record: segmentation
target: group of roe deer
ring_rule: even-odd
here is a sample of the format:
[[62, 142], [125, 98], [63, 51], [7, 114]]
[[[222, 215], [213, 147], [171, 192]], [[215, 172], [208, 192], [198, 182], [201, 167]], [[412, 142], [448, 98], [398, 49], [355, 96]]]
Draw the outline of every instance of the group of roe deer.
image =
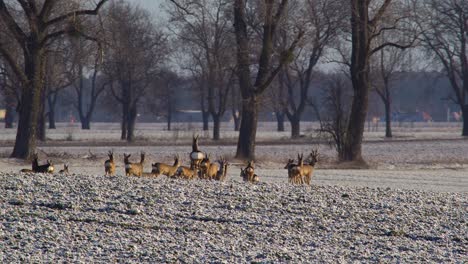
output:
[[[144, 172], [145, 153], [141, 153], [139, 162], [130, 162], [131, 154], [124, 153], [125, 175], [128, 176], [158, 177], [160, 175], [165, 175], [169, 177], [187, 179], [202, 179], [222, 181], [226, 180], [227, 170], [229, 164], [226, 159], [222, 157], [216, 161], [211, 161], [210, 155], [205, 152], [200, 151], [198, 144], [198, 136], [194, 136], [192, 143], [192, 151], [189, 156], [190, 162], [190, 166], [182, 166], [178, 155], [174, 156], [174, 162], [172, 165], [158, 162], [152, 164], [152, 172]], [[313, 150], [310, 154], [308, 159], [304, 162], [303, 154], [298, 155], [298, 162], [294, 163], [294, 159], [290, 159], [284, 168], [288, 170], [288, 182], [294, 184], [305, 184], [310, 185], [313, 172], [319, 156], [317, 150]], [[54, 173], [54, 164], [49, 159], [45, 165], [39, 165], [37, 152], [33, 158], [32, 165], [32, 169], [22, 169], [21, 172], [26, 173]], [[260, 181], [259, 177], [255, 172], [255, 168], [254, 161], [249, 161], [245, 168], [241, 168], [240, 177], [246, 182], [256, 183]], [[108, 159], [104, 162], [105, 176], [114, 176], [116, 172], [116, 165], [113, 151], [108, 151]], [[69, 174], [68, 165], [64, 163], [64, 168], [58, 173], [65, 174]]]
[[[32, 168], [30, 169], [21, 169], [20, 172], [25, 173], [54, 173], [55, 169], [54, 165], [51, 160], [47, 160], [45, 164], [41, 165], [39, 165], [38, 158], [38, 154], [34, 152], [33, 157], [32, 164]], [[67, 174], [69, 173], [68, 168], [68, 164], [64, 164], [64, 168], [58, 172], [61, 174]]]
[[[223, 156], [217, 161], [212, 162], [209, 155], [199, 150], [198, 143], [198, 136], [193, 137], [192, 147], [192, 151], [189, 156], [190, 160], [190, 166], [182, 166], [178, 155], [174, 156], [174, 162], [172, 165], [158, 162], [152, 164], [152, 172], [144, 172], [143, 167], [145, 159], [145, 154], [141, 152], [140, 161], [141, 162], [133, 163], [129, 160], [131, 154], [124, 154], [125, 172], [126, 176], [136, 176], [157, 177], [160, 175], [164, 175], [175, 178], [192, 179], [196, 178], [223, 181], [226, 179], [227, 169], [229, 164]], [[109, 151], [108, 155], [109, 159], [105, 161], [104, 166], [106, 175], [115, 175], [115, 164], [113, 152]]]

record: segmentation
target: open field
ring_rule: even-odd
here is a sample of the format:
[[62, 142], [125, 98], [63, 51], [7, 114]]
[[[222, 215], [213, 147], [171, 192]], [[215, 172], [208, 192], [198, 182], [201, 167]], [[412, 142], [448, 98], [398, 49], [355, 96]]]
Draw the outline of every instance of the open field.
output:
[[[108, 131], [100, 124], [97, 129], [86, 132], [75, 130], [71, 141], [66, 139], [69, 129], [64, 125], [49, 135], [54, 139], [39, 146], [40, 163], [47, 157], [55, 162], [58, 171], [64, 163], [69, 163], [72, 176], [18, 174], [19, 169], [30, 167], [28, 162], [7, 158], [11, 150], [15, 131], [0, 129], [0, 194], [0, 261], [5, 262], [56, 262], [60, 260], [71, 262], [209, 262], [213, 263], [276, 262], [324, 262], [328, 263], [371, 262], [434, 263], [448, 262], [463, 263], [468, 261], [468, 141], [459, 136], [459, 127], [438, 125], [402, 128], [393, 140], [383, 140], [383, 131], [367, 133], [363, 151], [370, 170], [348, 170], [335, 163], [335, 152], [311, 133], [296, 141], [287, 140], [288, 133], [269, 132], [271, 125], [263, 124], [260, 129], [256, 173], [260, 175], [261, 184], [255, 185], [242, 183], [239, 174], [241, 163], [231, 158], [235, 152], [234, 136], [218, 143], [205, 138], [200, 140], [200, 147], [214, 157], [226, 156], [231, 162], [226, 182], [172, 180], [164, 177], [148, 178], [124, 177], [123, 152], [131, 153], [136, 161], [140, 151], [147, 152], [146, 172], [151, 170], [150, 162], [172, 162], [173, 154], [178, 154], [187, 165], [192, 132], [182, 130], [178, 132], [157, 131], [154, 125], [144, 125], [138, 130], [139, 140], [131, 146], [119, 141], [118, 125], [113, 125]], [[312, 147], [318, 147], [321, 157], [310, 187], [289, 185], [284, 167], [286, 160], [300, 152], [308, 153]], [[107, 151], [112, 148], [116, 155], [118, 177], [105, 177], [103, 166]]]
[[[352, 170], [342, 169], [335, 162], [335, 151], [313, 133], [316, 123], [303, 123], [305, 137], [294, 141], [287, 138], [288, 132], [278, 133], [273, 131], [274, 123], [260, 123], [258, 136], [259, 142], [257, 149], [257, 165], [258, 173], [265, 182], [283, 183], [287, 181], [286, 172], [283, 168], [288, 158], [296, 157], [297, 153], [308, 153], [314, 147], [319, 147], [321, 158], [314, 179], [314, 184], [325, 185], [384, 187], [456, 192], [468, 191], [468, 140], [461, 137], [458, 123], [423, 123], [415, 123], [412, 128], [408, 123], [400, 128], [395, 127], [395, 138], [391, 140], [383, 139], [383, 132], [367, 132], [365, 136], [366, 140], [363, 147], [364, 157], [370, 166], [370, 170]], [[113, 148], [117, 156], [117, 173], [123, 175], [123, 152], [132, 153], [134, 158], [141, 151], [145, 151], [147, 155], [146, 171], [150, 171], [152, 161], [172, 162], [173, 155], [178, 154], [184, 164], [188, 163], [188, 154], [191, 150], [191, 137], [194, 132], [206, 137], [200, 140], [201, 148], [213, 157], [226, 156], [233, 164], [228, 172], [229, 180], [239, 180], [239, 163], [232, 159], [235, 152], [235, 139], [229, 137], [219, 142], [214, 142], [209, 139], [209, 134], [204, 135], [201, 131], [188, 131], [181, 128], [188, 129], [190, 124], [175, 124], [174, 127], [182, 129], [175, 131], [163, 131], [164, 124], [139, 124], [137, 131], [139, 138], [134, 144], [129, 145], [119, 140], [119, 124], [96, 124], [92, 130], [86, 131], [74, 127], [72, 140], [64, 140], [70, 131], [68, 124], [60, 124], [56, 131], [49, 130], [48, 135], [54, 139], [40, 145], [39, 150], [40, 159], [45, 160], [47, 156], [56, 163], [58, 169], [65, 163], [69, 163], [71, 172], [77, 172], [100, 176], [103, 172], [103, 164], [108, 150]], [[15, 172], [30, 165], [21, 161], [7, 158], [14, 143], [8, 140], [14, 137], [14, 130], [0, 129], [0, 138], [4, 143], [0, 150], [1, 155], [0, 164], [1, 172]], [[235, 134], [229, 123], [222, 123], [228, 134]], [[199, 128], [192, 124], [193, 129]]]

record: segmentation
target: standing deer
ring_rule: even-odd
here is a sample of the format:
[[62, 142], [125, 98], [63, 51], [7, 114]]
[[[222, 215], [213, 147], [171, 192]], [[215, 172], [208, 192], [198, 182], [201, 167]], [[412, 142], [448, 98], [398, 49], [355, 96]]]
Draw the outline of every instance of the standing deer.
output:
[[317, 151], [315, 151], [312, 157], [314, 161], [313, 162], [314, 165], [308, 164], [304, 164], [303, 159], [303, 154], [299, 155], [298, 153], [298, 164], [300, 168], [300, 174], [302, 178], [302, 181], [308, 185], [310, 185], [311, 181], [312, 175], [316, 161], [318, 157], [318, 155]]
[[224, 157], [220, 159], [220, 167], [216, 174], [216, 175], [215, 179], [219, 181], [224, 181], [226, 178], [228, 163], [227, 161]]
[[180, 166], [179, 157], [177, 154], [175, 157], [174, 155], [174, 163], [172, 166], [167, 164], [161, 163], [156, 163], [152, 164], [152, 173], [157, 177], [161, 174], [165, 175], [169, 177], [173, 177], [174, 176], [176, 172], [178, 167]]
[[315, 150], [312, 150], [309, 157], [310, 157], [310, 159], [308, 163], [308, 165], [304, 165], [305, 168], [307, 168], [306, 171], [310, 173], [306, 174], [304, 179], [307, 184], [310, 185], [313, 172], [318, 161], [319, 156], [318, 149], [313, 149]]
[[189, 165], [193, 168], [199, 169], [201, 161], [205, 158], [205, 154], [199, 150], [198, 141], [199, 136], [197, 135], [198, 136], [193, 136], [192, 145], [192, 151], [190, 154], [191, 165]]
[[302, 178], [300, 171], [300, 166], [299, 168], [298, 164], [294, 164], [294, 160], [293, 159], [289, 159], [288, 162], [284, 168], [287, 169], [288, 173], [288, 179], [289, 183], [296, 184], [301, 184], [303, 183]]
[[105, 161], [104, 165], [105, 169], [105, 175], [108, 176], [114, 176], [115, 174], [115, 164], [114, 160], [113, 151], [109, 151], [108, 154], [109, 159]]
[[143, 172], [143, 166], [145, 157], [145, 153], [142, 152], [141, 154], [141, 158], [139, 163], [131, 163], [129, 160], [131, 154], [128, 154], [128, 155], [124, 153], [124, 157], [125, 169], [126, 176], [142, 176]]

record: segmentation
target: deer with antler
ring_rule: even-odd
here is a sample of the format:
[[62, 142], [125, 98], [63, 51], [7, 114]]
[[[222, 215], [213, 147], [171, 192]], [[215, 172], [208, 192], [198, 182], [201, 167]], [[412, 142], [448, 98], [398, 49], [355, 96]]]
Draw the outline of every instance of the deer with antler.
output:
[[298, 164], [295, 164], [293, 159], [289, 159], [288, 162], [284, 168], [287, 169], [288, 173], [288, 179], [289, 183], [296, 184], [302, 184], [303, 182], [301, 174], [300, 167]]
[[157, 177], [161, 174], [169, 177], [173, 177], [175, 174], [179, 166], [180, 166], [179, 157], [177, 154], [175, 157], [174, 155], [174, 162], [172, 166], [164, 163], [156, 163], [152, 164], [152, 173]]
[[226, 179], [227, 172], [227, 168], [229, 164], [225, 158], [223, 157], [219, 160], [220, 166], [220, 167], [217, 172], [214, 180], [223, 181]]
[[309, 164], [304, 164], [303, 158], [303, 154], [299, 155], [298, 153], [298, 165], [300, 170], [300, 174], [302, 178], [302, 182], [308, 185], [310, 185], [312, 176], [315, 166], [318, 161], [319, 154], [317, 148], [310, 153], [310, 159], [308, 163]]
[[105, 175], [108, 176], [114, 176], [115, 174], [115, 167], [114, 156], [113, 151], [109, 151], [108, 154], [109, 159], [104, 162], [105, 171]]
[[129, 160], [131, 154], [128, 154], [128, 155], [124, 153], [125, 172], [126, 176], [142, 176], [143, 172], [143, 166], [145, 158], [145, 153], [142, 152], [140, 158], [140, 162], [138, 163], [131, 163]]
[[313, 149], [310, 154], [309, 157], [310, 158], [307, 165], [303, 165], [308, 169], [306, 170], [310, 170], [310, 173], [306, 174], [304, 178], [305, 183], [309, 185], [311, 184], [311, 180], [313, 173], [313, 172], [318, 161], [319, 157], [318, 149]]

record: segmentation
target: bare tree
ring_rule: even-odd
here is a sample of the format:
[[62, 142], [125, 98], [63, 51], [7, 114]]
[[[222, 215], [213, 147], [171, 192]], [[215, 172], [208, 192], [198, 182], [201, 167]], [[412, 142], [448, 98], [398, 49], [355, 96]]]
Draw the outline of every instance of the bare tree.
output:
[[[370, 79], [372, 87], [384, 104], [386, 129], [385, 135], [388, 139], [392, 137], [392, 130], [391, 126], [392, 120], [392, 83], [396, 78], [404, 63], [407, 52], [398, 48], [392, 47], [388, 47], [379, 51], [372, 59]], [[384, 38], [384, 42], [389, 38]], [[382, 33], [382, 38], [385, 36]]]
[[[180, 28], [177, 32], [178, 38], [185, 43], [184, 50], [189, 45], [200, 52], [190, 53], [196, 55], [193, 59], [201, 69], [199, 79], [203, 80], [204, 85], [202, 87], [206, 86], [207, 106], [209, 112], [213, 120], [213, 140], [220, 140], [220, 122], [226, 110], [227, 100], [233, 74], [234, 62], [233, 56], [234, 52], [233, 38], [231, 32], [231, 23], [229, 13], [229, 2], [224, 0], [206, 0], [202, 1], [178, 1], [179, 5], [169, 11], [171, 18], [171, 23]], [[205, 99], [202, 92], [202, 105]], [[180, 6], [185, 6], [185, 9], [181, 9]], [[185, 12], [190, 8], [190, 13]]]
[[[300, 135], [300, 121], [309, 100], [308, 96], [314, 68], [324, 54], [325, 50], [330, 43], [334, 42], [338, 34], [342, 28], [346, 17], [343, 15], [345, 5], [339, 0], [309, 0], [302, 4], [295, 4], [296, 11], [289, 15], [303, 16], [309, 18], [304, 25], [307, 29], [304, 39], [303, 44], [298, 50], [297, 55], [292, 63], [283, 69], [283, 74], [280, 75], [280, 81], [287, 89], [285, 94], [287, 99], [283, 102], [284, 112], [288, 118], [291, 124], [291, 138], [298, 138]], [[287, 39], [287, 31], [283, 30], [279, 38], [282, 39]]]
[[463, 117], [463, 125], [462, 136], [468, 136], [468, 35], [468, 2], [461, 0], [431, 0], [427, 1], [419, 1], [415, 6], [419, 15], [417, 20], [422, 32], [422, 38], [424, 47], [433, 54], [435, 59], [439, 62], [451, 85], [454, 95], [450, 99], [460, 107]]
[[67, 34], [80, 32], [73, 22], [73, 18], [89, 15], [96, 15], [107, 0], [101, 0], [96, 4], [94, 9], [80, 9], [80, 5], [72, 5], [67, 9], [61, 8], [65, 4], [56, 0], [48, 0], [40, 1], [34, 0], [13, 2], [0, 0], [0, 18], [7, 27], [9, 33], [14, 37], [5, 41], [15, 41], [23, 52], [23, 66], [19, 64], [6, 47], [4, 39], [0, 40], [0, 54], [8, 63], [20, 81], [22, 89], [19, 110], [19, 119], [16, 139], [12, 157], [23, 158], [29, 158], [33, 153], [36, 147], [36, 132], [39, 115], [44, 102], [41, 97], [44, 91], [44, 80], [46, 49], [46, 45]]
[[[76, 94], [76, 101], [74, 105], [78, 112], [82, 129], [90, 129], [93, 114], [99, 97], [110, 83], [104, 75], [102, 71], [103, 55], [103, 51], [102, 46], [98, 39], [94, 38], [89, 39], [81, 38], [77, 38], [71, 39], [71, 44], [73, 48], [73, 69], [70, 73], [69, 78], [73, 83], [73, 87]], [[89, 76], [89, 78], [86, 78], [85, 69]]]
[[329, 144], [336, 149], [338, 156], [338, 160], [342, 161], [345, 157], [346, 129], [348, 125], [348, 121], [349, 115], [347, 114], [350, 108], [349, 103], [351, 88], [350, 80], [345, 74], [336, 73], [326, 76], [326, 80], [323, 89], [323, 94], [322, 111], [320, 111], [316, 103], [313, 105], [320, 122], [320, 127], [319, 132], [325, 135], [329, 140]]
[[[345, 143], [343, 160], [350, 161], [364, 162], [362, 155], [362, 144], [364, 128], [368, 109], [368, 102], [370, 86], [369, 73], [370, 57], [384, 48], [390, 46], [402, 49], [408, 48], [413, 45], [415, 38], [404, 44], [397, 39], [391, 42], [378, 43], [381, 45], [375, 45], [375, 39], [384, 32], [399, 29], [411, 15], [408, 11], [397, 7], [402, 3], [398, 1], [386, 0], [380, 2], [376, 1], [370, 1], [350, 0], [351, 4], [350, 7], [351, 43], [352, 47], [351, 52], [350, 73], [354, 94], [345, 139]], [[393, 14], [390, 19], [383, 19], [391, 10]]]
[[133, 141], [137, 114], [141, 98], [145, 95], [146, 90], [153, 82], [157, 75], [161, 63], [166, 54], [166, 40], [164, 34], [156, 29], [155, 25], [152, 23], [148, 13], [138, 7], [134, 7], [127, 3], [120, 1], [113, 3], [108, 11], [107, 17], [108, 21], [103, 24], [106, 29], [106, 42], [108, 46], [106, 49], [105, 68], [105, 72], [112, 81], [111, 84], [111, 91], [116, 100], [122, 107], [122, 127], [121, 140]]
[[151, 89], [148, 89], [145, 105], [149, 108], [150, 112], [159, 116], [162, 116], [166, 118], [167, 125], [167, 129], [169, 132], [172, 128], [172, 114], [174, 113], [177, 96], [176, 92], [179, 87], [184, 84], [184, 79], [175, 72], [168, 68], [163, 68], [159, 74], [158, 72], [158, 77], [151, 86]]
[[277, 32], [277, 27], [284, 13], [289, 0], [283, 0], [276, 4], [274, 0], [265, 0], [263, 3], [264, 7], [262, 21], [261, 45], [259, 53], [257, 72], [254, 82], [252, 84], [251, 65], [251, 49], [248, 28], [248, 20], [245, 0], [236, 0], [234, 3], [234, 27], [237, 44], [237, 75], [242, 97], [242, 116], [236, 155], [240, 159], [253, 159], [255, 155], [255, 142], [258, 116], [259, 98], [269, 86], [283, 66], [290, 61], [293, 56], [293, 52], [303, 35], [301, 30], [291, 43], [288, 48], [281, 52], [276, 65], [272, 65], [273, 53], [273, 41]]
[[[45, 92], [47, 103], [47, 110], [43, 119], [43, 123], [47, 117], [49, 124], [49, 129], [56, 129], [55, 118], [55, 110], [58, 96], [61, 91], [70, 86], [73, 81], [69, 79], [69, 73], [71, 70], [71, 57], [70, 53], [71, 47], [67, 44], [70, 44], [64, 39], [60, 39], [53, 44], [53, 47], [48, 47], [48, 54], [46, 63]], [[38, 125], [43, 129], [39, 133], [38, 139], [45, 140], [45, 124]]]

